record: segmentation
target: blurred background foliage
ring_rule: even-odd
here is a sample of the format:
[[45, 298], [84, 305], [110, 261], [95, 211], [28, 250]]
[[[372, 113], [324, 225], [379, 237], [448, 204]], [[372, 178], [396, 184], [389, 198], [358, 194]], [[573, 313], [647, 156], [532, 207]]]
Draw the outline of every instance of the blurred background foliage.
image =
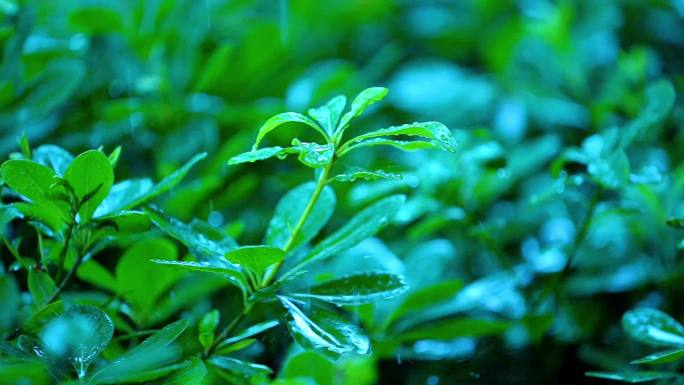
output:
[[[340, 93], [351, 96], [367, 86], [388, 86], [389, 99], [357, 123], [359, 131], [406, 121], [439, 120], [451, 128], [461, 143], [458, 154], [424, 151], [407, 155], [394, 150], [356, 152], [348, 162], [403, 174], [404, 179], [339, 186], [337, 213], [328, 227], [333, 228], [370, 201], [394, 192], [406, 193], [409, 198], [392, 227], [321, 268], [321, 274], [336, 275], [364, 266], [404, 273], [413, 289], [458, 279], [465, 287], [452, 299], [421, 314], [423, 322], [458, 313], [516, 321], [500, 337], [477, 339], [456, 336], [445, 341], [388, 339], [381, 322], [396, 304], [386, 303], [358, 311], [373, 339], [375, 353], [368, 359], [351, 359], [343, 365], [353, 384], [563, 384], [592, 382], [582, 374], [589, 369], [615, 370], [644, 349], [626, 339], [619, 326], [622, 312], [639, 304], [658, 307], [683, 320], [684, 270], [676, 243], [684, 235], [665, 226], [667, 218], [684, 215], [683, 111], [675, 92], [684, 86], [684, 4], [681, 0], [565, 1], [529, 0], [354, 0], [342, 1], [266, 0], [32, 1], [0, 0], [0, 49], [0, 151], [5, 159], [24, 131], [32, 144], [53, 143], [76, 152], [102, 145], [108, 151], [121, 144], [123, 151], [117, 170], [117, 179], [152, 175], [158, 181], [201, 150], [210, 154], [161, 205], [171, 214], [186, 221], [198, 217], [247, 244], [260, 242], [277, 200], [291, 188], [311, 178], [311, 172], [290, 162], [263, 162], [247, 167], [227, 167], [227, 159], [249, 148], [261, 123], [276, 112], [307, 110]], [[311, 361], [333, 373], [324, 357], [285, 357], [281, 340], [264, 340], [262, 360], [279, 369], [289, 359], [285, 373], [310, 370]], [[295, 125], [274, 134], [268, 143], [283, 145], [294, 134], [306, 140], [308, 133]], [[229, 296], [200, 297], [194, 311], [231, 305]], [[338, 377], [319, 374], [318, 385], [338, 383]]]

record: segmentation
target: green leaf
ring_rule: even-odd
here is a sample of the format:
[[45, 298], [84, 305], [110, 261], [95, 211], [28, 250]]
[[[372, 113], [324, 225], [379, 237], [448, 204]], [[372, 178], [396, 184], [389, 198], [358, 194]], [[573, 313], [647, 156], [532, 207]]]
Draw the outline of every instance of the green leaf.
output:
[[231, 357], [217, 356], [209, 359], [208, 362], [214, 366], [231, 372], [245, 378], [252, 378], [261, 375], [268, 375], [272, 373], [272, 370], [266, 366], [254, 363], [240, 360]]
[[225, 258], [230, 262], [246, 268], [258, 276], [262, 276], [268, 267], [269, 267], [284, 260], [285, 254], [282, 249], [274, 247], [261, 245], [255, 246], [243, 246], [232, 250], [225, 254]]
[[[191, 253], [197, 257], [200, 261], [217, 262], [217, 265], [228, 265], [223, 256], [237, 246], [233, 240], [226, 237], [220, 242], [215, 241], [196, 228], [167, 215], [162, 211], [156, 208], [146, 208], [144, 209], [154, 224], [167, 234], [187, 246]], [[234, 266], [233, 270], [238, 271]], [[229, 268], [231, 266], [223, 266]]]
[[282, 296], [277, 296], [292, 318], [288, 325], [290, 332], [299, 344], [306, 347], [330, 353], [339, 354], [353, 353], [360, 354], [370, 354], [370, 341], [355, 325], [335, 313], [319, 308], [312, 309], [308, 315], [298, 308], [292, 300]]
[[64, 173], [64, 177], [74, 189], [77, 198], [81, 201], [88, 197], [81, 205], [79, 212], [82, 222], [88, 222], [92, 217], [96, 209], [108, 194], [115, 178], [112, 167], [107, 158], [102, 152], [95, 150], [89, 150], [77, 156]]
[[632, 360], [631, 364], [659, 364], [672, 362], [684, 357], [684, 348], [674, 349], [654, 353], [636, 360]]
[[207, 370], [202, 360], [197, 357], [192, 357], [191, 359], [182, 364], [182, 368], [176, 371], [174, 375], [164, 381], [161, 385], [201, 385], [207, 373]]
[[[17, 193], [36, 203], [42, 203], [43, 210], [51, 214], [47, 217], [56, 218], [57, 223], [66, 221], [68, 209], [65, 203], [52, 201], [50, 197], [51, 186], [55, 183], [57, 176], [55, 172], [47, 167], [31, 161], [18, 159], [19, 160], [9, 160], [3, 163], [0, 169], [2, 176], [2, 180], [13, 190]], [[37, 217], [43, 217], [38, 214]]]
[[29, 271], [28, 278], [28, 285], [34, 304], [37, 308], [42, 308], [46, 303], [46, 302], [56, 290], [56, 285], [50, 276], [46, 273], [42, 271], [33, 269]]
[[301, 142], [297, 139], [293, 139], [292, 143], [294, 147], [299, 153], [298, 159], [300, 162], [308, 167], [315, 168], [321, 168], [331, 163], [335, 152], [334, 144], [328, 144], [320, 145], [322, 144]]
[[398, 126], [394, 126], [369, 132], [358, 136], [347, 141], [340, 149], [340, 153], [344, 152], [346, 148], [356, 143], [375, 138], [391, 136], [416, 136], [428, 139], [433, 140], [443, 149], [452, 152], [456, 152], [457, 144], [455, 138], [449, 129], [441, 123], [437, 122], [415, 122]]
[[129, 248], [120, 259], [116, 267], [116, 278], [118, 291], [134, 309], [134, 317], [138, 324], [145, 324], [150, 318], [155, 310], [155, 305], [159, 299], [179, 278], [178, 272], [171, 269], [161, 269], [152, 262], [152, 258], [159, 260], [176, 261], [178, 257], [175, 245], [171, 242], [162, 238], [150, 238], [139, 241]]
[[620, 381], [630, 383], [636, 383], [647, 382], [666, 379], [675, 378], [678, 374], [674, 372], [648, 371], [641, 371], [637, 372], [586, 372], [585, 375], [589, 377], [599, 378]]
[[215, 331], [219, 323], [220, 317], [219, 311], [215, 309], [210, 312], [204, 315], [201, 319], [198, 326], [198, 338], [202, 346], [207, 349], [213, 344], [215, 336]]
[[[310, 182], [298, 186], [286, 193], [277, 204], [274, 215], [270, 221], [266, 234], [266, 243], [274, 247], [285, 248], [293, 230], [303, 213], [315, 190], [315, 182]], [[336, 200], [334, 190], [327, 185], [321, 192], [309, 216], [294, 240], [290, 246], [290, 250], [293, 250], [314, 238], [329, 220], [335, 208]]]
[[224, 343], [221, 344], [222, 347], [216, 349], [216, 355], [226, 355], [238, 351], [242, 350], [254, 344], [257, 340], [253, 338], [248, 338], [238, 342], [226, 344]]
[[117, 233], [140, 233], [149, 229], [150, 225], [150, 218], [146, 213], [138, 211], [119, 211], [117, 213], [100, 217], [96, 221], [101, 226], [112, 226]]
[[174, 187], [183, 180], [193, 166], [206, 157], [207, 153], [201, 153], [194, 156], [181, 167], [163, 179], [157, 184], [152, 187], [139, 196], [129, 199], [122, 205], [120, 209], [125, 210], [131, 209], [149, 202], [168, 191]]
[[89, 283], [95, 286], [109, 291], [115, 293], [117, 292], [117, 282], [113, 275], [104, 267], [93, 259], [83, 262], [79, 267], [76, 273], [77, 277], [81, 280]]
[[130, 379], [140, 376], [147, 372], [152, 371], [165, 365], [177, 359], [180, 353], [179, 349], [172, 345], [173, 341], [184, 331], [188, 324], [187, 320], [179, 320], [154, 333], [140, 344], [108, 364], [98, 369], [84, 384], [92, 384], [103, 383], [110, 384], [125, 383]]
[[352, 119], [359, 116], [371, 105], [383, 99], [388, 93], [388, 89], [383, 87], [372, 87], [364, 90], [358, 94], [352, 103], [349, 111], [343, 115], [336, 132], [336, 137], [340, 138]]
[[47, 226], [51, 229], [59, 232], [66, 227], [67, 216], [65, 215], [66, 209], [63, 211], [57, 206], [63, 202], [40, 201], [31, 203], [21, 202], [14, 203], [8, 206], [16, 209], [24, 216], [28, 218], [37, 220]]
[[656, 309], [648, 308], [639, 308], [628, 311], [622, 316], [622, 326], [624, 331], [632, 338], [640, 342], [654, 346], [661, 346], [684, 347], [684, 326], [665, 313]]
[[256, 150], [263, 138], [273, 130], [286, 123], [301, 123], [307, 125], [317, 131], [328, 141], [329, 138], [325, 131], [313, 120], [301, 114], [293, 112], [286, 112], [274, 116], [267, 120], [260, 128], [255, 142], [253, 146], [253, 150]]
[[261, 333], [274, 327], [280, 323], [275, 320], [270, 320], [268, 321], [261, 322], [247, 328], [233, 336], [226, 339], [220, 343], [217, 347], [217, 349], [222, 349], [230, 345]]
[[41, 334], [41, 344], [46, 351], [54, 356], [66, 356], [76, 371], [79, 378], [84, 376], [90, 365], [108, 345], [113, 335], [114, 329], [113, 322], [105, 312], [93, 306], [86, 306], [78, 305], [67, 308], [66, 312], [46, 325]]
[[408, 288], [403, 277], [398, 275], [383, 273], [360, 273], [349, 275], [319, 284], [311, 287], [308, 293], [295, 293], [295, 297], [314, 298], [342, 306], [353, 305], [360, 305], [393, 298], [405, 292]]
[[433, 142], [423, 141], [419, 140], [407, 141], [383, 138], [374, 138], [362, 141], [349, 146], [343, 146], [338, 152], [338, 156], [340, 157], [353, 150], [365, 147], [388, 146], [396, 148], [403, 151], [416, 151], [426, 149], [436, 149], [441, 148]]
[[346, 250], [371, 237], [388, 224], [405, 201], [405, 195], [392, 195], [381, 200], [371, 205], [360, 212], [339, 229], [321, 242], [301, 261], [287, 274], [289, 274], [312, 262], [319, 261]]
[[69, 14], [68, 19], [68, 23], [71, 28], [87, 35], [94, 35], [118, 32], [123, 31], [125, 26], [122, 18], [120, 14], [114, 10], [104, 7], [88, 6], [90, 7], [79, 7]]
[[38, 163], [49, 167], [56, 172], [57, 175], [63, 176], [69, 166], [74, 159], [73, 155], [66, 150], [58, 146], [57, 145], [46, 145], [41, 145], [33, 151], [33, 160]]
[[342, 112], [346, 105], [346, 97], [343, 95], [337, 95], [331, 99], [324, 105], [317, 108], [309, 109], [308, 114], [319, 123], [330, 137], [332, 137], [341, 117]]
[[463, 286], [462, 280], [454, 280], [452, 281], [446, 281], [420, 288], [408, 295], [399, 306], [398, 305], [387, 319], [386, 324], [389, 325], [395, 321], [400, 319], [406, 315], [426, 309], [451, 299], [460, 291]]
[[509, 329], [511, 323], [507, 321], [486, 319], [466, 318], [454, 318], [419, 326], [404, 332], [399, 335], [399, 340], [406, 342], [426, 339], [433, 340], [451, 340], [466, 337], [477, 338], [487, 336], [500, 334]]
[[280, 159], [284, 159], [287, 155], [298, 152], [296, 149], [289, 148], [285, 148], [278, 146], [268, 147], [252, 150], [232, 157], [228, 162], [229, 165], [236, 165], [244, 163], [252, 163], [258, 161], [265, 160], [273, 157], [277, 157]]
[[221, 275], [230, 283], [246, 292], [248, 287], [244, 276], [239, 267], [226, 261], [222, 263], [217, 261], [207, 262], [180, 261], [170, 260], [160, 260], [154, 259], [150, 262], [192, 271], [212, 273]]
[[378, 180], [380, 179], [395, 180], [402, 179], [402, 176], [398, 174], [390, 173], [381, 170], [377, 170], [373, 171], [361, 169], [357, 169], [346, 171], [345, 173], [334, 176], [331, 180], [341, 182], [354, 182], [359, 179], [362, 179], [368, 181]]

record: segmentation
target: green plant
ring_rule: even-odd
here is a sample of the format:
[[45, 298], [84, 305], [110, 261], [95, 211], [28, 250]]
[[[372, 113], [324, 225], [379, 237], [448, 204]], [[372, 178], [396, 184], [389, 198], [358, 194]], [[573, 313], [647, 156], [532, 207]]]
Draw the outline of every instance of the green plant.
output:
[[[0, 278], [4, 311], [0, 328], [5, 341], [0, 345], [3, 355], [10, 357], [0, 362], [0, 373], [11, 381], [15, 368], [27, 366], [38, 383], [49, 377], [60, 383], [99, 384], [159, 380], [163, 383], [201, 383], [209, 366], [213, 374], [233, 383], [266, 381], [271, 368], [231, 356], [255, 344], [255, 336], [279, 325], [285, 313], [289, 331], [300, 345], [333, 356], [370, 353], [372, 343], [359, 326], [336, 308], [341, 306], [360, 315], [366, 305], [400, 296], [409, 289], [403, 276], [382, 271], [359, 271], [343, 276], [312, 277], [304, 270], [369, 239], [390, 223], [405, 201], [404, 195], [391, 195], [372, 203], [321, 240], [309, 246], [334, 215], [336, 199], [331, 183], [402, 178], [381, 170], [336, 170], [337, 160], [356, 149], [385, 145], [408, 151], [433, 147], [455, 152], [457, 145], [449, 129], [437, 122], [415, 123], [374, 130], [347, 140], [343, 136], [351, 121], [387, 94], [387, 89], [376, 87], [361, 91], [345, 114], [346, 97], [338, 96], [319, 108], [309, 110], [309, 116], [291, 112], [273, 116], [260, 129], [252, 151], [231, 158], [230, 165], [296, 154], [300, 162], [314, 170], [314, 181], [297, 186], [282, 197], [269, 224], [263, 245], [239, 245], [230, 237], [198, 219], [187, 225], [148, 203], [177, 185], [204, 154], [198, 155], [157, 184], [146, 178], [115, 182], [114, 173], [121, 151], [119, 147], [107, 156], [101, 149], [87, 151], [75, 157], [57, 146], [43, 145], [32, 151], [25, 136], [20, 143], [23, 151], [1, 165], [2, 179], [13, 202], [2, 206], [2, 224], [33, 228], [32, 238], [2, 236], [6, 247], [16, 260]], [[240, 296], [230, 304], [241, 308], [229, 322], [223, 321], [218, 308], [201, 317], [168, 322], [196, 298], [226, 288], [227, 284], [238, 289]], [[455, 282], [418, 291], [405, 299], [383, 323], [385, 328], [412, 312], [449, 298], [462, 286]], [[307, 143], [293, 138], [291, 147], [258, 147], [265, 136], [286, 123], [301, 123], [321, 134], [325, 143]], [[458, 320], [460, 334], [484, 335], [503, 330], [506, 326], [479, 320]], [[176, 245], [148, 230], [151, 223], [187, 247], [191, 256], [180, 261]], [[197, 344], [174, 344], [191, 321], [197, 323]], [[407, 332], [404, 341], [436, 335], [418, 327]], [[124, 250], [111, 272], [105, 259], [114, 249]], [[77, 280], [98, 290], [92, 292], [68, 293]], [[20, 299], [22, 288], [27, 287], [32, 300], [24, 305]], [[292, 358], [284, 372], [296, 371], [296, 358]], [[162, 294], [173, 289], [178, 298], [168, 299]], [[66, 361], [72, 364], [77, 378], [65, 367]], [[17, 285], [17, 277], [26, 277], [26, 285]], [[448, 335], [454, 325], [441, 327]], [[141, 343], [125, 345], [147, 336]], [[324, 355], [312, 359], [328, 362]], [[190, 270], [201, 274], [182, 274]]]

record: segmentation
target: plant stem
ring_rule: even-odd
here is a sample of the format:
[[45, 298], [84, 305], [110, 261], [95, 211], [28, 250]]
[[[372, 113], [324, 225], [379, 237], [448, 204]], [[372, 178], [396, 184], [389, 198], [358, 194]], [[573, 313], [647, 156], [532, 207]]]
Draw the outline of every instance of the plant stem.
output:
[[[333, 165], [332, 160], [322, 171], [318, 177], [314, 191], [308, 203], [288, 239], [283, 249], [286, 254], [291, 251], [297, 236], [303, 227], [312, 211], [322, 191], [325, 186]], [[227, 338], [230, 334], [249, 313], [252, 309], [255, 303], [248, 302], [242, 312], [229, 323], [219, 334], [212, 345], [206, 350], [202, 356], [206, 358], [212, 355], [220, 343]], [[259, 288], [265, 288], [273, 281], [284, 262], [279, 262], [272, 267], [266, 274]]]

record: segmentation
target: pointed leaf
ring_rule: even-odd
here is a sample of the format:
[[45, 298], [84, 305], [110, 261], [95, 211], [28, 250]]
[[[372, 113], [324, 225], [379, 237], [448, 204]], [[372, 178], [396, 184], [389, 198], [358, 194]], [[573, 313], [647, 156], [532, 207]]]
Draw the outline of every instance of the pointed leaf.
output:
[[218, 348], [222, 348], [239, 341], [243, 340], [261, 333], [274, 327], [280, 323], [274, 319], [269, 321], [265, 321], [251, 326], [247, 328], [235, 335], [226, 339], [222, 343], [218, 345]]
[[672, 362], [678, 360], [684, 356], [684, 349], [673, 349], [654, 353], [636, 360], [632, 361], [631, 364], [659, 364]]
[[179, 320], [154, 333], [140, 344], [108, 364], [100, 368], [84, 383], [91, 384], [102, 383], [111, 384], [124, 383], [131, 379], [153, 370], [161, 367], [178, 358], [180, 352], [178, 348], [172, 345], [173, 341], [184, 331], [188, 324], [187, 320]]
[[217, 356], [209, 359], [208, 362], [216, 367], [227, 370], [233, 373], [241, 376], [245, 378], [252, 378], [258, 375], [268, 375], [272, 373], [272, 370], [266, 366], [250, 362], [239, 360], [231, 357]]
[[413, 123], [381, 129], [363, 134], [351, 139], [341, 147], [340, 152], [343, 152], [345, 148], [354, 144], [370, 139], [391, 136], [416, 136], [428, 139], [433, 140], [443, 149], [452, 152], [456, 152], [457, 144], [455, 138], [449, 129], [441, 123], [437, 122], [417, 122]]
[[353, 150], [365, 147], [388, 146], [396, 148], [403, 151], [415, 151], [427, 149], [437, 149], [441, 147], [433, 141], [432, 142], [419, 140], [406, 141], [384, 138], [372, 138], [347, 146], [342, 146], [338, 152], [338, 156], [340, 157]]
[[312, 298], [321, 300], [342, 306], [353, 305], [360, 305], [388, 299], [395, 297], [406, 291], [408, 287], [403, 277], [396, 275], [384, 273], [361, 273], [350, 275], [322, 283], [311, 287], [308, 293], [300, 293], [294, 294], [299, 297]]
[[312, 309], [308, 315], [298, 308], [292, 300], [282, 296], [277, 296], [292, 318], [288, 325], [290, 332], [297, 341], [304, 346], [330, 353], [339, 354], [353, 353], [360, 354], [370, 354], [370, 343], [368, 338], [359, 330], [357, 326], [334, 313], [320, 308]]
[[632, 338], [640, 342], [654, 346], [661, 346], [684, 347], [684, 326], [665, 313], [656, 309], [648, 308], [638, 308], [629, 311], [623, 315], [622, 322], [623, 330]]
[[98, 207], [94, 215], [96, 217], [100, 217], [112, 214], [123, 210], [137, 200], [142, 197], [154, 187], [154, 184], [152, 180], [148, 178], [143, 178], [141, 179], [131, 179], [120, 182], [113, 185], [108, 195]]
[[640, 383], [673, 378], [677, 377], [677, 373], [673, 372], [643, 371], [637, 372], [586, 372], [585, 375], [589, 377], [599, 378], [620, 381], [630, 383]]
[[252, 163], [258, 161], [265, 160], [273, 157], [277, 157], [280, 159], [284, 159], [287, 155], [298, 152], [291, 148], [285, 148], [278, 146], [274, 146], [272, 147], [266, 147], [249, 151], [232, 157], [228, 162], [229, 165], [236, 165], [244, 163]]
[[153, 208], [145, 208], [145, 211], [156, 226], [169, 235], [187, 246], [191, 253], [197, 257], [200, 261], [212, 261], [225, 262], [223, 255], [238, 245], [230, 238], [226, 237], [220, 242], [211, 239], [197, 228], [187, 224], [167, 215], [161, 209]]
[[215, 331], [218, 325], [220, 318], [219, 311], [215, 309], [210, 312], [205, 314], [201, 319], [198, 326], [198, 338], [202, 346], [207, 349], [213, 344], [215, 336]]
[[340, 137], [352, 119], [359, 116], [371, 105], [383, 99], [388, 94], [388, 89], [383, 87], [372, 87], [366, 89], [359, 93], [353, 101], [350, 110], [343, 116], [337, 129], [336, 136]]
[[164, 260], [151, 259], [151, 262], [192, 271], [212, 273], [221, 275], [227, 279], [232, 284], [245, 291], [247, 290], [247, 285], [244, 276], [237, 266], [226, 261], [222, 264], [217, 261], [207, 262], [182, 261]]
[[74, 189], [77, 198], [82, 201], [86, 198], [85, 202], [83, 202], [79, 211], [82, 222], [88, 222], [92, 217], [96, 209], [108, 194], [115, 178], [112, 167], [107, 158], [101, 151], [91, 150], [81, 154], [74, 159], [65, 172], [64, 177]]
[[202, 360], [197, 357], [193, 357], [187, 362], [182, 364], [182, 368], [176, 371], [174, 375], [164, 381], [161, 385], [201, 385], [207, 373], [207, 370]]
[[152, 187], [136, 198], [126, 202], [121, 209], [131, 209], [149, 202], [168, 191], [174, 187], [183, 180], [193, 166], [201, 160], [205, 158], [207, 154], [205, 153], [201, 153], [194, 156], [181, 167], [163, 179], [157, 184]]
[[343, 110], [346, 105], [346, 97], [343, 95], [337, 95], [331, 99], [324, 105], [309, 110], [308, 114], [318, 122], [321, 127], [323, 127], [326, 132], [329, 136], [332, 136], [339, 122]]
[[[299, 186], [291, 190], [283, 196], [276, 207], [275, 213], [269, 224], [266, 235], [266, 244], [281, 248], [285, 247], [290, 237], [292, 232], [303, 213], [315, 189], [315, 183], [311, 182]], [[326, 186], [322, 191], [309, 216], [303, 226], [290, 246], [290, 250], [294, 250], [299, 246], [308, 242], [315, 237], [330, 218], [335, 208], [336, 200], [335, 194], [332, 188]]]
[[286, 112], [274, 116], [267, 120], [260, 128], [255, 142], [253, 146], [253, 150], [256, 150], [263, 138], [273, 130], [286, 123], [301, 123], [307, 125], [320, 133], [327, 140], [329, 139], [327, 134], [325, 132], [316, 122], [302, 114], [291, 112]]
[[371, 237], [388, 224], [405, 201], [405, 195], [392, 195], [381, 200], [371, 205], [363, 210], [353, 217], [343, 226], [321, 242], [301, 261], [288, 274], [298, 270], [307, 264], [315, 261], [319, 261], [346, 250]]

